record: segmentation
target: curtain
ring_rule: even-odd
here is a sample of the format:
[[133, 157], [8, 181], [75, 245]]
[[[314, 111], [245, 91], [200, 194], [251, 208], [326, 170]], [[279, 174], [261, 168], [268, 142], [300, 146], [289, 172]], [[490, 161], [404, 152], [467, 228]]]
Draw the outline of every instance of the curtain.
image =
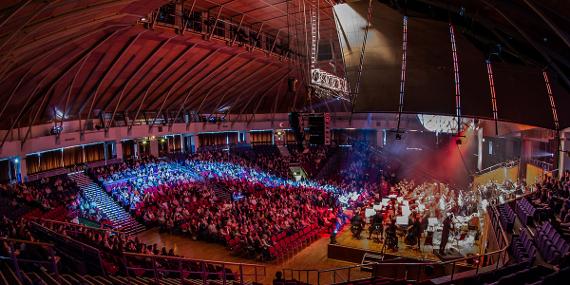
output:
[[272, 144], [272, 139], [273, 133], [270, 131], [266, 131], [264, 132], [252, 132], [250, 133], [251, 139], [251, 144], [254, 145], [268, 145]]
[[234, 145], [238, 143], [238, 133], [234, 132], [231, 132], [227, 133], [228, 140], [230, 145]]
[[83, 163], [83, 148], [80, 146], [76, 147], [66, 148], [63, 149], [63, 159], [64, 167], [66, 167], [74, 165]]
[[131, 159], [134, 154], [134, 141], [130, 140], [129, 141], [125, 141], [121, 142], [122, 146], [123, 154], [123, 159]]
[[173, 140], [174, 151], [176, 152], [180, 152], [182, 148], [182, 143], [183, 137], [181, 136], [175, 136]]
[[296, 144], [296, 141], [294, 133], [292, 130], [286, 130], [286, 143], [289, 144]]
[[11, 171], [10, 166], [10, 161], [9, 159], [5, 159], [7, 160], [0, 161], [0, 182], [4, 183], [9, 181], [10, 180], [10, 176], [9, 172]]
[[46, 152], [40, 154], [40, 172], [46, 171], [54, 169], [63, 167], [63, 163], [62, 158], [63, 153], [61, 149], [56, 149], [58, 150], [54, 150]]
[[[200, 146], [202, 147], [218, 145], [226, 145], [227, 143], [227, 139], [229, 139], [228, 134], [230, 133], [212, 133], [210, 134], [199, 134], [198, 137], [199, 135]], [[237, 143], [237, 133], [233, 133], [235, 134], [235, 140]]]
[[84, 147], [86, 162], [92, 162], [104, 160], [104, 147], [105, 147], [103, 143], [99, 144], [88, 145]]
[[27, 174], [34, 174], [40, 172], [40, 156], [37, 154], [33, 154], [31, 155], [27, 155], [26, 158]]

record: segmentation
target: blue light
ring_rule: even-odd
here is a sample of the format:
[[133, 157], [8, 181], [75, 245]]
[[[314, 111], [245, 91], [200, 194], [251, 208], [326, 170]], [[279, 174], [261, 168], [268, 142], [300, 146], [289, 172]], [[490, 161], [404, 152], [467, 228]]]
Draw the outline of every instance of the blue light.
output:
[[19, 158], [15, 158], [14, 161], [14, 163], [18, 164], [19, 162]]

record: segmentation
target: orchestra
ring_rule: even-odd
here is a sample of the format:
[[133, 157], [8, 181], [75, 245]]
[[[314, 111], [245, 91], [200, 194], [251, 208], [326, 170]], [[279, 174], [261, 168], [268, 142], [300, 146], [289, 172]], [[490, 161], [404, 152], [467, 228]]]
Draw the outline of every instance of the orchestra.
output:
[[[351, 220], [351, 230], [354, 238], [359, 239], [362, 231], [368, 230], [368, 239], [378, 243], [384, 243], [383, 248], [394, 251], [398, 250], [398, 243], [400, 239], [407, 247], [421, 251], [421, 244], [434, 246], [434, 241], [438, 242], [443, 253], [449, 240], [453, 239], [457, 243], [471, 235], [473, 241], [480, 231], [479, 218], [484, 206], [479, 203], [481, 191], [463, 191], [454, 189], [444, 183], [425, 183], [417, 185], [412, 181], [404, 180], [387, 190], [386, 196], [378, 195], [367, 204], [355, 210]], [[437, 233], [436, 239], [434, 234]]]

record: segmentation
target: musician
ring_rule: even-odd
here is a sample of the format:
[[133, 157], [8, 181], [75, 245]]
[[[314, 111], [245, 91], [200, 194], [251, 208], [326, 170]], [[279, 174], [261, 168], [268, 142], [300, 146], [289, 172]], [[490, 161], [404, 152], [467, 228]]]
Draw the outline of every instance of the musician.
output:
[[369, 234], [368, 239], [370, 240], [372, 236], [373, 233], [378, 233], [381, 237], [383, 233], [383, 216], [381, 212], [379, 211], [378, 210], [374, 216], [373, 216], [370, 227], [369, 228]]
[[408, 232], [406, 238], [406, 244], [410, 245], [411, 246], [416, 245], [418, 246], [418, 250], [420, 250], [420, 238], [423, 231], [422, 227], [421, 218], [419, 215], [410, 215], [410, 218]]
[[397, 229], [396, 224], [396, 220], [394, 219], [390, 219], [386, 231], [386, 239], [385, 246], [389, 249], [395, 250], [398, 248]]
[[365, 224], [364, 220], [363, 220], [361, 215], [360, 212], [357, 211], [353, 217], [351, 219], [351, 231], [354, 237], [358, 239], [360, 239], [360, 236]]
[[443, 222], [443, 226], [442, 235], [439, 252], [440, 255], [444, 255], [446, 245], [448, 241], [450, 232], [452, 226], [453, 214], [449, 214], [445, 219]]

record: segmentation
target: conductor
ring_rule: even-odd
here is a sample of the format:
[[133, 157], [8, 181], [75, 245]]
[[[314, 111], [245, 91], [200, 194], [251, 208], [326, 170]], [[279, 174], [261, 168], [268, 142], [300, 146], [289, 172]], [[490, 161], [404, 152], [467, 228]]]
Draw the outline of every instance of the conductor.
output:
[[453, 215], [454, 214], [450, 214], [444, 219], [443, 224], [442, 236], [440, 245], [439, 252], [440, 255], [444, 255], [445, 249], [446, 246], [448, 241], [452, 223]]
[[364, 221], [361, 216], [359, 212], [357, 212], [351, 219], [351, 231], [354, 237], [358, 239], [360, 239], [360, 236], [362, 231], [364, 227]]

